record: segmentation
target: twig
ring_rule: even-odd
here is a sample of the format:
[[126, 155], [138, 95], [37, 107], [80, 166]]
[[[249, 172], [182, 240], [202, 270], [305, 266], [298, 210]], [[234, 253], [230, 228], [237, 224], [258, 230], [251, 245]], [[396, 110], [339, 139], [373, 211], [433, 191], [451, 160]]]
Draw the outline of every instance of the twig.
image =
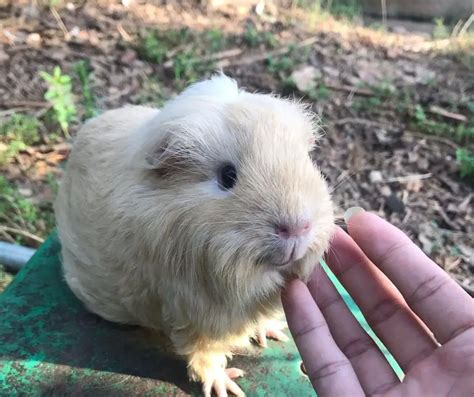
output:
[[57, 22], [59, 26], [63, 32], [64, 36], [67, 41], [70, 39], [70, 35], [65, 25], [56, 9], [52, 6], [51, 5], [50, 10]]
[[463, 35], [467, 32], [471, 25], [474, 21], [474, 13], [472, 13], [464, 25], [461, 29], [458, 36], [462, 36]]
[[[220, 68], [231, 66], [235, 66], [248, 65], [257, 62], [265, 60], [269, 57], [283, 55], [289, 52], [288, 46], [286, 46], [269, 52], [265, 52], [244, 58], [239, 58], [233, 62], [228, 59], [222, 59], [219, 63], [218, 61], [217, 67]], [[302, 48], [316, 43], [320, 39], [317, 37], [310, 37], [300, 42], [295, 45], [296, 48]], [[233, 57], [236, 55], [232, 55]]]
[[6, 232], [0, 229], [0, 233], [3, 237], [3, 238], [9, 242], [14, 243], [16, 243], [16, 241]]
[[352, 95], [373, 96], [374, 96], [374, 92], [370, 90], [347, 85], [339, 85], [331, 83], [326, 83], [326, 87], [333, 90], [347, 92]]
[[49, 102], [43, 101], [18, 100], [8, 100], [6, 101], [0, 102], [0, 107], [6, 108], [17, 107], [33, 107], [42, 108], [51, 106]]
[[121, 23], [120, 22], [117, 26], [117, 29], [123, 40], [127, 42], [132, 42], [132, 37], [126, 32]]
[[339, 126], [337, 125], [352, 124], [360, 124], [368, 126], [387, 126], [388, 128], [388, 125], [384, 123], [378, 121], [374, 121], [360, 118], [347, 117], [349, 118], [345, 118], [328, 122], [329, 125], [334, 125]]
[[3, 111], [0, 111], [0, 118], [5, 117], [7, 117], [17, 112], [27, 110], [23, 107], [16, 107], [18, 108], [14, 108]]
[[381, 0], [381, 7], [382, 15], [383, 25], [386, 30], [387, 27], [387, 9], [386, 0]]
[[429, 112], [451, 119], [459, 121], [464, 122], [467, 120], [466, 116], [465, 116], [461, 114], [448, 111], [447, 110], [437, 106], [433, 105], [429, 107]]
[[460, 146], [454, 142], [446, 138], [434, 135], [429, 135], [412, 131], [410, 131], [406, 130], [405, 132], [404, 130], [404, 134], [414, 136], [414, 137], [418, 137], [424, 139], [435, 141], [446, 144], [456, 150], [460, 148]]
[[0, 226], [0, 231], [7, 232], [9, 232], [24, 236], [40, 243], [44, 243], [44, 239], [41, 238], [29, 232], [22, 230], [5, 226]]
[[415, 174], [406, 176], [390, 178], [384, 181], [386, 183], [396, 183], [394, 182], [403, 183], [418, 180], [427, 179], [431, 177], [432, 175], [431, 173], [428, 173], [424, 174]]
[[436, 210], [442, 218], [446, 223], [448, 225], [454, 230], [458, 230], [458, 225], [457, 225], [451, 220], [443, 209], [438, 205], [435, 208]]

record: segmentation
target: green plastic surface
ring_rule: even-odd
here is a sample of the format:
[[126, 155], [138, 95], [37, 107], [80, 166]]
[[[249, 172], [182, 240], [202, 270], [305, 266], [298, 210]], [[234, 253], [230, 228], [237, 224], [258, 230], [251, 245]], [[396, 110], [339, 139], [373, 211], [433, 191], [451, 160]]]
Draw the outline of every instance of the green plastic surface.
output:
[[[184, 362], [165, 353], [156, 338], [150, 332], [139, 327], [117, 325], [106, 321], [86, 311], [70, 291], [62, 278], [59, 259], [60, 244], [54, 234], [48, 239], [0, 297], [0, 396], [177, 396], [200, 395], [200, 386], [188, 381]], [[231, 365], [246, 370], [246, 376], [237, 381], [248, 396], [311, 396], [314, 392], [307, 378], [300, 370], [301, 359], [293, 342], [283, 343], [269, 341], [269, 348], [262, 350], [255, 348], [255, 355], [237, 356], [231, 361]], [[370, 331], [358, 309], [341, 286], [336, 285], [360, 322]]]

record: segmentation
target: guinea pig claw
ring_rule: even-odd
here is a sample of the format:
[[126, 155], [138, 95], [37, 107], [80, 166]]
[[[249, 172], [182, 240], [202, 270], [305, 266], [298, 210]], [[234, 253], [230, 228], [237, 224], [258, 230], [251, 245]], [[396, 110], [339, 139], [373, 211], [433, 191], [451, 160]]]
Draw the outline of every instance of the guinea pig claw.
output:
[[256, 337], [258, 345], [263, 348], [267, 348], [267, 338], [283, 342], [287, 342], [289, 339], [281, 330], [288, 327], [287, 326], [286, 322], [280, 321], [270, 321], [259, 327]]
[[226, 368], [225, 371], [229, 378], [232, 379], [233, 379], [245, 376], [245, 371], [242, 370], [237, 368]]
[[211, 393], [213, 390], [217, 397], [228, 397], [228, 391], [233, 395], [240, 397], [245, 397], [245, 394], [242, 390], [231, 378], [239, 377], [244, 375], [244, 371], [236, 368], [229, 368], [224, 371], [218, 374], [216, 374], [214, 379], [204, 383], [203, 387], [204, 397], [211, 397]]

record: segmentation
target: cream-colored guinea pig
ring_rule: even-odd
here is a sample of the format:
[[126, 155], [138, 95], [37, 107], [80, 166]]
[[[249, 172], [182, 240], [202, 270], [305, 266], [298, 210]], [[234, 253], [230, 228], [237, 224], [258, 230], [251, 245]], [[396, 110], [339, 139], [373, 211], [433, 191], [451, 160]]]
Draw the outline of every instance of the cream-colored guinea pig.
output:
[[301, 104], [269, 95], [254, 94], [239, 90], [235, 81], [222, 75], [194, 84], [159, 110], [135, 105], [108, 112], [86, 123], [77, 135], [55, 205], [66, 281], [72, 290], [90, 311], [114, 322], [136, 324], [161, 330], [168, 336], [176, 353], [186, 358], [191, 378], [202, 382], [205, 396], [209, 396], [213, 388], [218, 396], [226, 396], [228, 391], [238, 395], [244, 394], [231, 378], [243, 374], [238, 369], [226, 369], [226, 358], [253, 335], [265, 346], [265, 335], [283, 339], [285, 335], [270, 327], [271, 321], [280, 311], [280, 291], [288, 277], [307, 278], [327, 247], [334, 229], [333, 210], [328, 187], [309, 155], [318, 135], [318, 128], [312, 116]]

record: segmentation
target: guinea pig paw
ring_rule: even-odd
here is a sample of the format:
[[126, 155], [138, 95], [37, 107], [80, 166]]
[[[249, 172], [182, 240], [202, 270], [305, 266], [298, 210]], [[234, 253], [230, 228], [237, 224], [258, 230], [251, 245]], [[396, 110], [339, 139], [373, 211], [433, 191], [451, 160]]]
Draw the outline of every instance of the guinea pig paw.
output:
[[282, 321], [268, 321], [262, 325], [258, 328], [256, 338], [258, 345], [263, 348], [267, 348], [267, 338], [283, 342], [287, 342], [289, 339], [286, 334], [280, 330], [287, 328], [287, 324]]
[[228, 397], [228, 391], [232, 394], [239, 397], [245, 397], [245, 394], [242, 390], [231, 378], [235, 378], [240, 377], [244, 375], [244, 371], [237, 368], [228, 368], [228, 369], [215, 372], [213, 376], [208, 378], [204, 380], [203, 385], [203, 392], [205, 397], [210, 397], [213, 390], [217, 397]]

